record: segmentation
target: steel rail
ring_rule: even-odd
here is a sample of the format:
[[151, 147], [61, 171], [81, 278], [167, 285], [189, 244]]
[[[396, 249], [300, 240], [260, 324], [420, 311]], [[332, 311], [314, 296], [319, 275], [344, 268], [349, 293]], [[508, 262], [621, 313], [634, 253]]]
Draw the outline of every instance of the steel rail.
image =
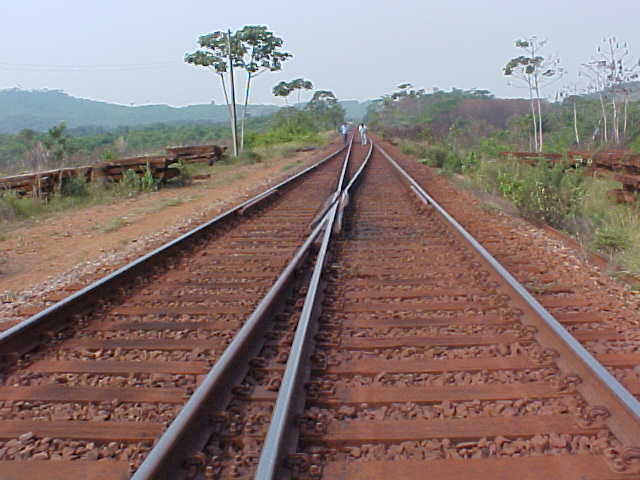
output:
[[[513, 291], [517, 294], [527, 307], [543, 320], [553, 333], [588, 370], [598, 382], [598, 387], [604, 387], [604, 391], [610, 393], [607, 397], [613, 400], [622, 407], [627, 414], [624, 418], [617, 418], [614, 413], [606, 422], [613, 432], [627, 447], [637, 445], [640, 440], [640, 402], [599, 362], [564, 328], [561, 323], [548, 312], [513, 276], [468, 232], [396, 162], [383, 148], [376, 144], [378, 150], [410, 185], [411, 189], [424, 201], [431, 205], [484, 260]], [[587, 395], [592, 398], [602, 399], [602, 395], [594, 395], [592, 391], [587, 391]], [[583, 383], [576, 388], [584, 390], [587, 386], [586, 378], [582, 378]]]
[[362, 172], [366, 166], [370, 157], [371, 157], [374, 147], [372, 142], [370, 142], [370, 148], [365, 161], [355, 173], [353, 177], [345, 188], [340, 197], [338, 210], [336, 220], [334, 224], [334, 233], [339, 234], [342, 228], [342, 223], [344, 212], [349, 203], [350, 196], [349, 192], [354, 184], [359, 179]]
[[[324, 229], [329, 216], [325, 214], [298, 250], [236, 335], [174, 420], [136, 471], [131, 480], [170, 480], [183, 477], [186, 473], [183, 463], [203, 448], [211, 434], [211, 426], [209, 422], [210, 412], [223, 409], [229, 401], [234, 380], [245, 375], [249, 368], [250, 359], [256, 356], [264, 343], [260, 341], [276, 311], [284, 302], [298, 271], [313, 249], [316, 239]], [[330, 198], [337, 196], [343, 184], [351, 152], [352, 137], [337, 182], [336, 190]], [[335, 206], [335, 199], [329, 207]]]
[[0, 334], [0, 367], [15, 360], [21, 355], [52, 338], [56, 332], [67, 326], [69, 317], [112, 292], [118, 284], [145, 273], [161, 259], [181, 249], [188, 243], [224, 224], [235, 216], [245, 213], [246, 209], [253, 207], [279, 190], [292, 184], [344, 151], [346, 147], [341, 148], [305, 169], [261, 193], [221, 214], [175, 239], [170, 241], [102, 278], [38, 313], [10, 328]]
[[[304, 383], [310, 372], [309, 359], [313, 346], [311, 340], [317, 329], [317, 322], [324, 289], [321, 284], [323, 271], [326, 264], [335, 223], [341, 203], [336, 200], [332, 205], [323, 222], [326, 227], [309, 286], [290, 352], [267, 434], [260, 457], [255, 478], [261, 480], [269, 480], [277, 478], [281, 461], [287, 453], [286, 447], [297, 443], [292, 437], [298, 433], [295, 427], [295, 417], [304, 404]], [[339, 198], [343, 198], [356, 183], [371, 157], [373, 149], [373, 144], [363, 163]]]
[[192, 395], [133, 476], [131, 480], [172, 479], [180, 478], [184, 459], [202, 449], [211, 431], [202, 431], [203, 426], [210, 426], [209, 412], [223, 408], [228, 401], [233, 380], [247, 370], [250, 359], [256, 356], [261, 346], [257, 341], [264, 333], [266, 324], [272, 317], [294, 279], [297, 271], [313, 248], [314, 241], [324, 228], [324, 222], [320, 222], [299, 249], [228, 346], [207, 375], [205, 379]]
[[336, 192], [342, 192], [348, 166], [348, 162], [352, 151], [353, 143], [355, 134], [351, 136], [349, 143], [348, 148], [339, 178], [337, 183]]
[[346, 160], [343, 165], [334, 193], [329, 196], [325, 202], [322, 209], [318, 212], [310, 224], [310, 230], [314, 228], [318, 223], [322, 221], [335, 202], [338, 200], [343, 189], [344, 180], [346, 176], [347, 168], [352, 149], [354, 138], [355, 135], [352, 135], [349, 142], [347, 152], [345, 158]]

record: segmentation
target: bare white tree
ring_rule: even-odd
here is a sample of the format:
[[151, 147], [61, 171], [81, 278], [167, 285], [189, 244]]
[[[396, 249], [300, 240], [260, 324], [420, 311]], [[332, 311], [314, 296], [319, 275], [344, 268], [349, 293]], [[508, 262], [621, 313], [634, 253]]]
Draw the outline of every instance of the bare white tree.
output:
[[576, 83], [572, 85], [565, 85], [558, 93], [559, 97], [563, 99], [567, 99], [571, 102], [573, 111], [573, 125], [576, 145], [580, 145], [580, 138], [578, 124], [578, 119], [577, 100], [580, 94], [580, 90], [578, 84]]
[[[638, 71], [639, 63], [629, 63], [630, 49], [628, 43], [619, 41], [614, 35], [602, 40], [591, 60], [582, 65], [584, 74], [591, 82], [591, 89], [598, 93], [601, 105], [603, 126], [603, 139], [605, 143], [609, 143], [609, 132], [613, 141], [617, 144], [624, 143], [628, 122], [629, 82], [638, 78]], [[607, 102], [611, 107], [611, 122], [608, 121]]]
[[42, 170], [48, 163], [49, 158], [49, 154], [47, 150], [42, 142], [38, 141], [33, 147], [24, 154], [24, 165], [27, 170], [31, 172]]
[[541, 52], [547, 43], [545, 39], [538, 39], [535, 35], [528, 38], [516, 40], [515, 45], [525, 53], [510, 60], [503, 69], [504, 74], [516, 80], [528, 89], [531, 106], [534, 137], [534, 144], [537, 151], [543, 151], [543, 132], [542, 103], [543, 93], [545, 89], [560, 79], [565, 73], [558, 57], [554, 56], [542, 57]]

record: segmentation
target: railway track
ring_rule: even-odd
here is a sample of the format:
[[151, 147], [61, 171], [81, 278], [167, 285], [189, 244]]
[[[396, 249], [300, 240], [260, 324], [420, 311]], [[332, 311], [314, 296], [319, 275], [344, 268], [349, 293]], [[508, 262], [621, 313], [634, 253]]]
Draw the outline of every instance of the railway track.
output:
[[[640, 430], [638, 402], [535, 301], [501, 267], [407, 176], [384, 154], [376, 156], [356, 198], [348, 234], [336, 243], [326, 293], [315, 350], [317, 372], [311, 376], [299, 433], [288, 433], [290, 443], [282, 449], [294, 478], [302, 479], [463, 478], [561, 478], [566, 479], [639, 478], [638, 462]], [[281, 478], [268, 472], [265, 455], [257, 478]]]
[[[640, 479], [640, 410], [637, 400], [544, 309], [383, 150], [353, 145], [350, 162], [327, 161], [276, 198], [272, 191], [256, 198], [268, 203], [244, 219], [237, 216], [190, 246], [190, 252], [159, 266], [140, 281], [134, 269], [125, 287], [62, 333], [53, 332], [65, 310], [34, 334], [17, 335], [15, 328], [0, 336], [0, 352], [8, 366], [0, 392], [3, 407], [0, 411], [0, 478], [29, 478], [64, 471], [71, 478], [116, 478], [150, 479], [293, 478], [302, 479], [463, 478], [574, 479]], [[594, 332], [573, 332], [578, 341], [588, 342]], [[50, 345], [32, 350], [46, 333]], [[99, 288], [84, 304], [104, 298]], [[31, 352], [17, 359], [14, 353]]]

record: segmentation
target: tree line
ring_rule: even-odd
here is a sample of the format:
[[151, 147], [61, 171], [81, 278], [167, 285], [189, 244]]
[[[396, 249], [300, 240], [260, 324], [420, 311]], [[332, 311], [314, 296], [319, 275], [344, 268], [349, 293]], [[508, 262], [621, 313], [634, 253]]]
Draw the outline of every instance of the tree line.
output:
[[449, 93], [436, 89], [429, 93], [408, 83], [397, 86], [396, 90], [379, 98], [371, 107], [366, 120], [380, 130], [389, 134], [469, 146], [483, 142], [492, 142], [505, 150], [558, 151], [573, 149], [595, 150], [605, 148], [621, 148], [640, 149], [640, 88], [638, 62], [633, 62], [629, 44], [614, 37], [604, 38], [590, 59], [582, 63], [573, 83], [568, 82], [569, 74], [557, 56], [545, 54], [549, 43], [533, 36], [514, 42], [520, 54], [509, 60], [501, 71], [511, 85], [525, 88], [528, 94], [526, 99], [498, 99], [486, 90], [462, 90], [454, 88]]

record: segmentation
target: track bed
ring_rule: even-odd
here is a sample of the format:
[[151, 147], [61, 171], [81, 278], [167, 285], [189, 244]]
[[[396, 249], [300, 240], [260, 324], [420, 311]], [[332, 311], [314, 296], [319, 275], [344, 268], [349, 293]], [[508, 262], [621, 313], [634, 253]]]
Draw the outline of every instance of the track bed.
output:
[[[539, 303], [420, 186], [384, 150], [354, 144], [343, 154], [253, 212], [237, 218], [184, 253], [103, 301], [74, 324], [8, 368], [0, 388], [0, 470], [22, 479], [68, 470], [78, 477], [101, 479], [128, 478], [136, 468], [133, 479], [247, 479], [352, 480], [437, 478], [611, 480], [640, 479], [640, 387], [620, 372], [632, 371], [637, 353], [615, 323], [588, 310], [598, 299], [580, 297], [569, 275], [547, 279]], [[517, 277], [535, 276], [534, 286], [545, 280], [543, 268], [514, 249], [497, 255]]]

